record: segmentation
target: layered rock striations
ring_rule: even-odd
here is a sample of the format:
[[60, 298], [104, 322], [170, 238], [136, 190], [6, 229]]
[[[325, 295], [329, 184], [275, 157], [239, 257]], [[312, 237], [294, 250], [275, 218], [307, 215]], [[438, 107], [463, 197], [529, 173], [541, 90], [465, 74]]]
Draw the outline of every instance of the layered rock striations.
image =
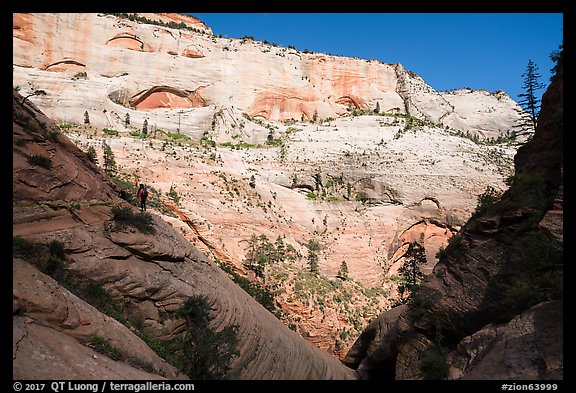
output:
[[[154, 213], [150, 217], [154, 233], [144, 233], [132, 226], [117, 227], [115, 208], [132, 208], [116, 194], [121, 190], [111, 183], [107, 175], [93, 163], [59, 131], [57, 126], [28, 101], [14, 91], [13, 110], [13, 235], [21, 257], [13, 258], [13, 378], [18, 379], [135, 379], [188, 378], [185, 374], [166, 362], [150, 348], [150, 339], [164, 339], [176, 337], [186, 329], [186, 321], [173, 314], [189, 297], [202, 294], [208, 299], [213, 327], [216, 331], [237, 324], [238, 356], [232, 358], [230, 377], [241, 379], [354, 379], [353, 372], [327, 353], [312, 346], [288, 328], [242, 290], [170, 225]], [[61, 254], [39, 255], [34, 256], [34, 244], [61, 244]], [[122, 317], [111, 318], [102, 312], [110, 311], [112, 303], [121, 305]], [[109, 297], [104, 310], [87, 304], [105, 296]], [[90, 288], [79, 293], [78, 288]]]
[[[80, 149], [94, 148], [102, 166], [104, 162], [103, 142], [112, 149], [120, 172], [132, 181], [146, 182], [152, 191], [151, 201], [175, 194], [180, 199], [171, 206], [178, 217], [162, 216], [213, 262], [220, 261], [257, 284], [274, 288], [275, 301], [283, 312], [282, 321], [318, 347], [342, 358], [363, 328], [393, 302], [404, 250], [410, 241], [422, 242], [428, 260], [422, 270], [428, 275], [437, 261], [436, 254], [473, 212], [479, 195], [489, 186], [501, 191], [512, 171], [516, 145], [489, 141], [506, 135], [518, 118], [517, 106], [506, 94], [464, 89], [451, 92], [437, 92], [401, 65], [299, 51], [249, 39], [226, 39], [188, 29], [132, 21], [125, 17], [102, 14], [13, 14], [13, 84], [24, 96], [44, 91], [27, 99], [56, 121], [62, 130]], [[250, 235], [265, 236], [272, 242], [279, 237], [300, 255], [295, 261], [268, 266], [262, 279], [245, 267]], [[62, 199], [64, 187], [43, 185], [65, 181], [82, 199], [94, 180], [83, 173], [81, 181], [50, 178], [64, 174], [50, 173], [26, 182], [34, 187], [16, 191], [18, 199], [49, 190], [48, 199]], [[310, 274], [307, 257], [309, 240], [319, 241], [319, 276]], [[84, 220], [110, 219], [100, 211], [72, 210]], [[65, 226], [78, 222], [61, 209], [49, 212]], [[180, 23], [175, 15], [165, 20], [162, 15], [138, 14], [146, 19]], [[56, 220], [41, 220], [26, 229], [40, 233], [43, 225], [52, 226]], [[129, 251], [144, 255], [145, 237]], [[344, 262], [349, 270], [345, 279], [338, 272]], [[18, 155], [20, 165], [27, 159]]]
[[436, 370], [443, 365], [446, 369], [435, 378], [531, 380], [563, 379], [563, 233], [562, 229], [563, 205], [563, 89], [561, 61], [542, 100], [542, 108], [534, 138], [520, 149], [515, 158], [515, 172], [509, 189], [500, 197], [482, 205], [451, 241], [430, 276], [423, 283], [410, 303], [384, 313], [367, 328], [348, 353], [345, 363], [358, 370], [362, 378], [430, 379], [431, 358], [435, 361]]
[[[193, 17], [174, 14], [142, 14], [148, 20], [184, 20], [186, 26], [196, 26], [195, 30], [171, 28], [104, 14], [13, 14], [13, 46], [14, 84], [21, 87], [43, 89], [50, 93], [46, 98], [34, 100], [42, 110], [57, 121], [82, 122], [85, 110], [91, 115], [91, 122], [102, 127], [120, 128], [126, 112], [140, 123], [146, 118], [165, 129], [179, 128], [188, 133], [197, 134], [206, 129], [212, 115], [222, 107], [234, 108], [253, 117], [276, 121], [336, 117], [354, 110], [373, 110], [378, 106], [382, 113], [406, 113], [483, 137], [495, 138], [508, 130], [507, 124], [518, 120], [518, 106], [503, 92], [492, 93], [463, 90], [455, 92], [436, 92], [417, 75], [398, 64], [313, 53], [256, 41], [249, 38], [237, 39], [218, 38]], [[132, 101], [138, 95], [159, 87], [195, 93], [201, 88], [201, 105], [192, 105], [186, 100], [155, 100], [144, 106], [134, 105]], [[181, 110], [208, 105], [210, 110], [199, 112]], [[487, 113], [491, 114], [492, 124], [484, 121]], [[163, 113], [159, 108], [174, 109]], [[119, 120], [115, 122], [113, 114], [118, 114]]]

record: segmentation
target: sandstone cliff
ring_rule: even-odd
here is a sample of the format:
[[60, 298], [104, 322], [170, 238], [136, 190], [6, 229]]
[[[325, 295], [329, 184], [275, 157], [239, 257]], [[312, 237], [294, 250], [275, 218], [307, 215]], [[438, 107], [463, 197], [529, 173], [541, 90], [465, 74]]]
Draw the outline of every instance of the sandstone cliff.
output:
[[[49, 96], [34, 101], [45, 113], [58, 122], [82, 122], [85, 110], [89, 112], [91, 124], [122, 130], [125, 113], [140, 125], [145, 119], [161, 128], [171, 130], [178, 129], [190, 135], [198, 136], [209, 128], [214, 114], [222, 108], [229, 109], [237, 121], [242, 120], [241, 114], [273, 121], [323, 119], [347, 114], [354, 110], [373, 110], [378, 105], [382, 113], [406, 113], [456, 129], [495, 138], [507, 131], [506, 123], [518, 121], [518, 106], [504, 93], [473, 92], [465, 89], [453, 92], [436, 92], [417, 75], [398, 64], [306, 52], [248, 39], [226, 39], [213, 36], [210, 30], [194, 18], [175, 14], [142, 14], [142, 18], [192, 25], [197, 30], [179, 29], [136, 21], [105, 14], [13, 14], [13, 48], [14, 84], [24, 88], [45, 89]], [[220, 135], [218, 141], [230, 140], [228, 135]], [[488, 112], [492, 121], [486, 122]]]
[[[15, 255], [13, 261], [13, 379], [121, 379], [188, 378], [149, 347], [151, 342], [176, 337], [186, 329], [185, 321], [173, 314], [187, 298], [201, 294], [208, 298], [214, 331], [237, 324], [238, 355], [232, 359], [229, 377], [241, 379], [352, 379], [355, 373], [325, 352], [314, 347], [288, 328], [242, 290], [170, 225], [154, 213], [150, 217], [153, 234], [142, 232], [129, 225], [122, 227], [115, 222], [114, 208], [123, 207], [130, 209], [130, 205], [117, 195], [120, 189], [71, 142], [59, 132], [59, 128], [30, 102], [14, 91], [13, 106], [13, 230]], [[56, 255], [41, 248], [47, 245], [61, 244], [61, 250]], [[99, 308], [91, 305], [98, 299], [104, 299]], [[113, 318], [103, 313], [112, 315], [114, 310], [121, 312]]]
[[[155, 189], [153, 200], [176, 190], [180, 202], [173, 207], [179, 218], [162, 216], [213, 261], [228, 262], [237, 272], [258, 282], [254, 274], [243, 267], [251, 234], [283, 239], [301, 255], [296, 261], [265, 270], [265, 281], [274, 292], [284, 323], [317, 346], [342, 358], [366, 324], [394, 301], [398, 272], [406, 242], [419, 241], [426, 247], [427, 263], [423, 270], [428, 275], [437, 261], [436, 253], [472, 214], [478, 196], [489, 186], [502, 191], [505, 179], [512, 173], [515, 144], [495, 144], [485, 139], [504, 136], [517, 119], [517, 105], [503, 92], [460, 90], [439, 93], [402, 65], [305, 52], [245, 39], [221, 39], [193, 18], [170, 14], [138, 14], [141, 18], [191, 26], [198, 31], [135, 21], [107, 14], [13, 14], [13, 83], [24, 96], [41, 89], [47, 94], [30, 96], [29, 100], [58, 123], [65, 134], [82, 150], [93, 148], [103, 162], [103, 141], [112, 148], [119, 169], [132, 181], [139, 179]], [[312, 239], [320, 242], [319, 277], [307, 276], [307, 242]], [[341, 263], [348, 264], [348, 281], [337, 277]], [[50, 198], [60, 199], [60, 187], [47, 187]], [[37, 193], [36, 188], [16, 197]], [[146, 121], [148, 134], [141, 132]], [[378, 104], [381, 113], [372, 112]]]
[[563, 89], [562, 62], [560, 58], [557, 71], [543, 97], [542, 108], [534, 138], [520, 149], [515, 158], [516, 170], [509, 189], [500, 197], [482, 206], [452, 239], [433, 271], [409, 303], [384, 313], [370, 324], [348, 353], [345, 363], [358, 370], [362, 378], [423, 379], [428, 378], [479, 379], [563, 379], [563, 221]]

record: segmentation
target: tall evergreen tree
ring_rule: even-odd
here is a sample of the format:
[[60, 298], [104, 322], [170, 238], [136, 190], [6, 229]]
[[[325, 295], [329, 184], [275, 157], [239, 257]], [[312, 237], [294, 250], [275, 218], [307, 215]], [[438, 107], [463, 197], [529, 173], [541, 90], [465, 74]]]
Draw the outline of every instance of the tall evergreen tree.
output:
[[275, 242], [275, 246], [276, 250], [275, 255], [275, 262], [283, 262], [286, 257], [286, 246], [283, 239], [279, 234]]
[[522, 76], [524, 78], [523, 83], [523, 90], [525, 91], [517, 96], [521, 99], [518, 103], [529, 115], [527, 120], [531, 126], [535, 130], [540, 109], [541, 100], [537, 96], [538, 91], [546, 86], [538, 81], [541, 76], [538, 72], [538, 66], [531, 60], [529, 60], [526, 71]]
[[317, 273], [319, 272], [319, 266], [318, 259], [319, 261], [318, 254], [314, 251], [309, 249], [308, 252], [308, 264], [310, 272]]
[[319, 261], [318, 253], [321, 249], [320, 244], [317, 240], [313, 239], [309, 239], [308, 243], [305, 245], [308, 249], [308, 260], [309, 270], [314, 273], [319, 273], [319, 265], [318, 261]]
[[93, 163], [97, 165], [98, 165], [98, 159], [96, 151], [94, 147], [92, 146], [91, 145], [88, 149], [86, 154], [87, 154], [89, 160]]
[[105, 142], [103, 142], [103, 151], [104, 165], [104, 169], [106, 173], [114, 173], [116, 170], [116, 164], [114, 155], [112, 150], [110, 146]]
[[244, 264], [248, 269], [255, 271], [259, 277], [263, 272], [258, 264], [258, 246], [259, 240], [257, 235], [253, 233], [248, 241], [248, 245], [247, 254], [245, 259]]
[[337, 273], [337, 276], [343, 279], [348, 279], [348, 268], [347, 263], [343, 260], [341, 263], [339, 270]]
[[424, 265], [427, 261], [424, 247], [414, 240], [408, 246], [406, 252], [402, 255], [405, 259], [403, 265], [400, 267], [399, 272], [403, 279], [403, 283], [399, 285], [399, 291], [403, 294], [407, 289], [411, 293], [416, 289], [419, 284], [419, 281], [424, 278], [424, 275], [420, 269], [419, 265]]
[[194, 380], [216, 380], [226, 379], [231, 369], [230, 363], [233, 358], [239, 355], [238, 346], [238, 324], [229, 325], [218, 331], [211, 328], [213, 317], [210, 313], [210, 303], [208, 297], [203, 295], [195, 295], [184, 302], [181, 308], [176, 311], [176, 316], [186, 320], [186, 329], [178, 339], [174, 339], [168, 342], [167, 356], [185, 372], [188, 377]]

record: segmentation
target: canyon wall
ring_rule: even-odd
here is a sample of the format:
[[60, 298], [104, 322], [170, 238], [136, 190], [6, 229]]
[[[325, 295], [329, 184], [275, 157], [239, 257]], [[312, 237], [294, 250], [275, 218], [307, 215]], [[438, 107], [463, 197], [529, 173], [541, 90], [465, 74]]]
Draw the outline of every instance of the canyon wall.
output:
[[[514, 143], [493, 143], [488, 139], [508, 136], [519, 117], [517, 104], [503, 92], [461, 90], [437, 92], [413, 72], [398, 64], [300, 51], [251, 40], [219, 38], [196, 19], [172, 14], [138, 14], [146, 19], [186, 24], [199, 31], [138, 22], [108, 14], [34, 14], [13, 14], [13, 85], [26, 98], [60, 126], [60, 130], [83, 151], [93, 147], [103, 164], [103, 142], [112, 148], [119, 171], [132, 181], [145, 182], [152, 191], [151, 201], [163, 199], [173, 191], [180, 199], [173, 206], [178, 218], [152, 208], [213, 262], [223, 261], [254, 282], [275, 288], [276, 302], [284, 313], [283, 322], [318, 347], [343, 358], [366, 324], [393, 303], [403, 254], [408, 242], [419, 241], [426, 249], [425, 274], [430, 274], [438, 259], [436, 255], [474, 211], [478, 197], [488, 186], [503, 191], [506, 178], [513, 174]], [[274, 240], [280, 237], [301, 256], [289, 264], [271, 266], [260, 279], [244, 266], [248, 241], [253, 234]], [[308, 276], [308, 241], [319, 241], [319, 276]], [[337, 276], [342, 262], [347, 264], [348, 280]], [[51, 197], [60, 198], [59, 187], [49, 187]], [[16, 200], [39, 191], [32, 189], [14, 196]], [[320, 291], [330, 287], [330, 297]]]
[[[351, 110], [374, 110], [378, 104], [381, 112], [406, 113], [460, 130], [495, 138], [509, 130], [508, 124], [519, 120], [518, 105], [503, 92], [470, 91], [436, 92], [416, 74], [407, 70], [400, 64], [389, 64], [374, 60], [334, 56], [282, 47], [249, 39], [218, 38], [200, 24], [195, 24], [196, 31], [136, 22], [110, 15], [91, 13], [77, 14], [52, 13], [48, 14], [13, 14], [13, 48], [14, 84], [24, 89], [44, 89], [49, 95], [34, 100], [49, 116], [60, 122], [82, 122], [87, 110], [93, 125], [121, 129], [126, 114], [141, 125], [145, 118], [158, 127], [169, 130], [178, 129], [197, 136], [209, 129], [212, 115], [221, 108], [234, 108], [238, 113], [273, 121], [323, 119], [347, 114]], [[166, 14], [142, 14], [149, 19], [166, 21]], [[486, 122], [486, 113], [490, 113], [491, 122]], [[174, 15], [170, 15], [170, 21], [179, 19]], [[183, 15], [178, 18], [195, 20]]]

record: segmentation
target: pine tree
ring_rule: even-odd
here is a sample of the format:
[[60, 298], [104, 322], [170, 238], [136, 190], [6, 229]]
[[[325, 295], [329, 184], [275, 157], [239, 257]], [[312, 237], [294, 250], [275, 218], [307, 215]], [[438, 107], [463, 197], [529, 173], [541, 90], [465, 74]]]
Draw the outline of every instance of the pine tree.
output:
[[[522, 76], [524, 80], [523, 88], [525, 92], [517, 95], [521, 99], [518, 103], [528, 114], [530, 116], [526, 119], [534, 130], [536, 129], [538, 115], [539, 115], [541, 101], [537, 96], [537, 92], [546, 86], [538, 81], [541, 76], [538, 72], [538, 68], [536, 64], [529, 60], [526, 71]], [[526, 121], [522, 122], [526, 124]]]
[[314, 239], [310, 239], [306, 246], [308, 249], [308, 262], [309, 270], [314, 273], [319, 273], [319, 265], [318, 260], [319, 260], [317, 252], [321, 250], [320, 243]]
[[252, 234], [249, 240], [248, 241], [247, 254], [244, 263], [244, 265], [248, 268], [252, 270], [256, 263], [257, 257], [258, 237], [256, 234]]
[[[47, 94], [45, 90], [42, 90], [32, 89], [32, 91], [26, 96], [22, 99], [21, 104], [22, 105], [24, 104], [26, 100], [33, 96], [46, 96]], [[17, 90], [19, 90], [18, 88]]]
[[380, 111], [380, 106], [378, 101], [376, 104], [376, 106], [373, 112], [378, 114]]
[[90, 161], [95, 164], [98, 165], [98, 161], [97, 154], [94, 147], [92, 146], [90, 146], [87, 151], [87, 156]]
[[552, 74], [550, 78], [551, 81], [553, 81], [553, 78], [558, 76], [562, 74], [563, 66], [563, 44], [560, 44], [558, 50], [552, 52], [549, 57], [554, 62], [554, 66], [550, 71]]
[[179, 339], [167, 342], [167, 358], [178, 364], [180, 368], [192, 380], [221, 379], [226, 379], [227, 375], [231, 368], [230, 363], [232, 358], [240, 355], [237, 349], [238, 341], [238, 325], [229, 325], [217, 331], [211, 328], [213, 317], [210, 313], [210, 301], [205, 295], [195, 295], [186, 300], [181, 308], [176, 311], [176, 317], [186, 320], [186, 328]]
[[148, 131], [148, 122], [146, 118], [143, 123], [142, 132], [145, 135], [147, 135]]
[[276, 260], [274, 261], [279, 262], [283, 262], [286, 257], [287, 252], [286, 251], [286, 246], [283, 239], [279, 234], [275, 242], [275, 246], [276, 252], [275, 254]]
[[287, 244], [286, 247], [286, 257], [290, 262], [294, 262], [295, 260], [300, 258], [300, 255], [296, 249], [291, 244]]
[[403, 279], [403, 283], [399, 285], [399, 290], [402, 294], [407, 290], [413, 292], [418, 285], [420, 280], [424, 278], [424, 275], [418, 266], [425, 264], [427, 261], [424, 247], [415, 241], [410, 243], [409, 243], [406, 252], [401, 256], [405, 258], [403, 265], [400, 267], [399, 272]]
[[341, 263], [337, 276], [345, 280], [348, 278], [348, 268], [346, 262], [343, 260]]
[[275, 262], [278, 258], [276, 249], [274, 244], [270, 243], [266, 235], [262, 235], [258, 236], [253, 233], [251, 237], [248, 241], [247, 255], [243, 263], [245, 267], [255, 272], [256, 276], [265, 279], [265, 271], [266, 265]]
[[308, 264], [310, 272], [317, 273], [319, 272], [319, 269], [318, 256], [316, 252], [309, 249], [308, 252]]
[[126, 113], [125, 118], [125, 125], [126, 127], [130, 125], [130, 114], [128, 113]]
[[106, 173], [112, 173], [116, 171], [116, 164], [115, 160], [114, 155], [110, 146], [105, 142], [103, 142], [103, 151], [104, 165], [104, 169]]
[[88, 111], [85, 111], [84, 116], [84, 124], [90, 124], [90, 121]]

